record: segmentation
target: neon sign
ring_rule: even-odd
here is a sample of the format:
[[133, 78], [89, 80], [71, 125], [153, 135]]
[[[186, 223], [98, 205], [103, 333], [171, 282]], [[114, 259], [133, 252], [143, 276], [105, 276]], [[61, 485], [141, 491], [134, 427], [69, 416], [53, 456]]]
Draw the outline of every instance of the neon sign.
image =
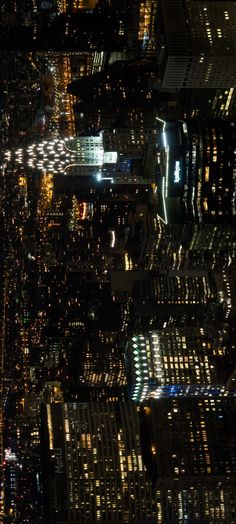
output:
[[180, 161], [176, 161], [175, 164], [174, 179], [175, 184], [180, 182]]

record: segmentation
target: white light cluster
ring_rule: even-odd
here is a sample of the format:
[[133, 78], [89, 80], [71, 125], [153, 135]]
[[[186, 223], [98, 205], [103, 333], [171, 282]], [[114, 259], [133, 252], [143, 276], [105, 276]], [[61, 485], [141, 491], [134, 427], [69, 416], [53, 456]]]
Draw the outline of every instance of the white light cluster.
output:
[[154, 376], [160, 383], [162, 385], [164, 373], [162, 359], [160, 352], [159, 340], [158, 336], [154, 331], [151, 336], [136, 335], [132, 339], [132, 353], [131, 358], [133, 362], [133, 369], [135, 385], [132, 394], [132, 400], [137, 401], [142, 401], [146, 398], [147, 394], [151, 392], [151, 389], [156, 388], [155, 386], [150, 386], [149, 382]]

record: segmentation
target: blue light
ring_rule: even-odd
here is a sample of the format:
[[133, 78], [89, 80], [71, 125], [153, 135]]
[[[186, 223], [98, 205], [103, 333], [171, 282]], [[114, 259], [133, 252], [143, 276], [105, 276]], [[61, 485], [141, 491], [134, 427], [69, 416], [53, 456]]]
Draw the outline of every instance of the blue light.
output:
[[166, 149], [167, 145], [166, 134], [164, 130], [162, 134], [163, 140], [163, 144]]

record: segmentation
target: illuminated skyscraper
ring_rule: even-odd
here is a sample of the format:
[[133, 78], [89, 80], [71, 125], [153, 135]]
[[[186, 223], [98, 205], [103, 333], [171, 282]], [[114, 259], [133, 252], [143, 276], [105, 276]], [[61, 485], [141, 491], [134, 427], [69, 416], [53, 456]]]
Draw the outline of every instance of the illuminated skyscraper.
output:
[[139, 419], [135, 405], [128, 402], [120, 403], [101, 403], [94, 403], [52, 404], [45, 407], [43, 419], [45, 438], [44, 446], [45, 466], [45, 473], [48, 477], [47, 492], [48, 521], [63, 524], [70, 522], [122, 522], [138, 524], [150, 524], [156, 522], [156, 511], [155, 504], [152, 499], [151, 484], [147, 478], [142, 460], [139, 433]]
[[234, 264], [236, 253], [236, 234], [235, 227], [230, 225], [215, 225], [209, 224], [207, 225], [200, 225], [195, 227], [189, 247], [187, 255], [188, 260], [184, 263], [190, 267], [195, 268], [204, 266], [215, 271], [219, 271], [222, 269], [230, 268], [231, 264]]
[[171, 270], [157, 276], [154, 272], [149, 274], [149, 278], [135, 283], [134, 296], [134, 300], [137, 305], [144, 306], [153, 305], [157, 314], [158, 312], [162, 317], [168, 311], [173, 314], [187, 313], [191, 311], [194, 312], [209, 305], [215, 301], [217, 297], [214, 281], [206, 270]]
[[5, 158], [19, 164], [24, 163], [30, 167], [41, 170], [47, 170], [54, 174], [93, 176], [99, 181], [103, 180], [117, 183], [146, 184], [151, 180], [155, 180], [157, 159], [157, 132], [154, 127], [146, 129], [115, 128], [86, 135], [84, 131], [80, 136], [73, 136], [55, 139], [32, 144], [26, 150], [20, 149], [13, 151], [6, 151]]
[[154, 0], [144, 0], [146, 1], [141, 1], [140, 5], [139, 26], [138, 37], [139, 43], [141, 47], [141, 55], [147, 57], [156, 55], [156, 41], [155, 26], [157, 13], [158, 3]]
[[215, 279], [217, 287], [220, 300], [222, 302], [224, 314], [227, 320], [229, 318], [234, 319], [236, 315], [236, 272], [235, 265], [231, 268], [230, 266], [229, 270], [218, 271], [215, 276]]
[[197, 395], [202, 394], [209, 395], [213, 392], [217, 394], [228, 394], [222, 384], [226, 382], [230, 372], [229, 361], [227, 366], [227, 349], [223, 347], [214, 347], [213, 342], [205, 336], [203, 328], [176, 328], [172, 327], [142, 335], [134, 335], [127, 345], [126, 354], [126, 365], [130, 399], [140, 402], [153, 398], [158, 398], [162, 396]]
[[236, 492], [235, 485], [226, 480], [218, 483], [218, 486], [208, 484], [202, 480], [201, 485], [197, 485], [194, 481], [191, 486], [186, 486], [181, 487], [177, 482], [172, 484], [171, 488], [167, 488], [157, 489], [156, 494], [157, 511], [158, 513], [156, 524], [163, 524], [163, 522], [168, 522], [168, 524], [175, 524], [181, 522], [191, 522], [191, 524], [200, 524], [204, 522], [204, 524], [231, 522], [235, 521], [235, 508]]
[[162, 131], [160, 135], [161, 167], [161, 175], [159, 181], [159, 197], [160, 213], [166, 223], [174, 224], [189, 221], [202, 223], [227, 224], [235, 221], [236, 209], [236, 159], [235, 155], [236, 141], [235, 123], [222, 120], [207, 120], [203, 121], [193, 120], [188, 122], [162, 122]]
[[53, 404], [45, 406], [42, 413], [44, 469], [44, 476], [48, 521], [63, 524], [70, 522], [106, 522], [161, 523], [166, 522], [175, 523], [190, 519], [193, 523], [234, 520], [236, 488], [236, 456], [234, 432], [235, 404], [229, 399], [210, 397], [194, 399], [161, 399], [147, 403], [139, 415], [134, 405], [128, 402], [120, 403], [93, 403]]
[[228, 482], [236, 488], [236, 456], [235, 433], [235, 399], [210, 396], [206, 398], [168, 398], [151, 401], [143, 410], [143, 417], [141, 425], [141, 434], [144, 462], [155, 487], [169, 489], [199, 486], [202, 480], [203, 485], [217, 489], [220, 485]]
[[80, 378], [80, 383], [92, 388], [93, 386], [108, 387], [112, 388], [113, 386], [117, 387], [126, 386], [126, 376], [124, 366], [124, 361], [122, 349], [117, 344], [115, 335], [100, 332], [87, 346], [87, 351], [84, 356], [83, 369], [83, 373]]
[[222, 87], [220, 88], [211, 88], [203, 91], [201, 88], [188, 89], [182, 88], [178, 91], [180, 100], [182, 100], [187, 118], [218, 118], [230, 120], [235, 120], [236, 116], [236, 91], [235, 87], [228, 88]]
[[11, 159], [20, 164], [25, 162], [30, 167], [41, 170], [47, 170], [55, 174], [58, 173], [71, 174], [71, 170], [73, 174], [88, 175], [97, 175], [99, 181], [102, 176], [102, 172], [114, 173], [114, 167], [117, 161], [117, 151], [112, 151], [106, 152], [104, 149], [102, 132], [93, 135], [74, 137], [68, 137], [61, 139], [55, 139], [41, 142], [30, 145], [27, 150], [19, 149], [13, 152], [8, 151], [5, 155], [7, 159]]
[[236, 80], [235, 62], [236, 50], [236, 8], [234, 2], [228, 1], [214, 2], [210, 0], [160, 0], [157, 18], [157, 43], [159, 66], [162, 79], [162, 86], [166, 88], [197, 88], [208, 88], [213, 87], [231, 88], [235, 86]]

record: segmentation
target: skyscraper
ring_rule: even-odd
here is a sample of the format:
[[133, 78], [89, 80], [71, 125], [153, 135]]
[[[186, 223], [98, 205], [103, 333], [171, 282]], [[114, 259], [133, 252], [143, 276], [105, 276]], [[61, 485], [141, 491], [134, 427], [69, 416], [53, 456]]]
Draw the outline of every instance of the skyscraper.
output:
[[165, 395], [170, 396], [189, 395], [210, 395], [212, 391], [216, 394], [229, 394], [223, 385], [229, 378], [230, 368], [227, 348], [214, 345], [212, 340], [205, 336], [203, 328], [195, 328], [183, 327], [179, 328], [171, 327], [145, 334], [134, 335], [127, 345], [126, 352], [126, 365], [130, 399], [139, 402], [144, 402], [149, 398], [158, 398]]
[[171, 488], [172, 486], [181, 487], [190, 487], [202, 483], [217, 488], [219, 483], [230, 480], [232, 485], [236, 488], [236, 456], [235, 433], [235, 400], [233, 399], [210, 396], [206, 398], [173, 398], [153, 400], [144, 408], [141, 426], [141, 438], [143, 446], [143, 457], [153, 483], [156, 487]]
[[133, 311], [134, 317], [133, 321], [136, 329], [140, 333], [161, 327], [167, 322], [167, 325], [192, 325], [198, 325], [202, 326], [203, 318], [212, 311], [217, 311], [218, 307], [218, 302], [216, 285], [213, 278], [207, 271], [187, 270], [173, 270], [160, 274], [155, 275], [155, 271], [149, 273], [149, 278], [142, 281], [135, 282], [133, 293]]
[[205, 225], [200, 225], [195, 227], [190, 243], [189, 248], [187, 251], [187, 261], [184, 263], [190, 267], [207, 267], [215, 271], [228, 268], [233, 264], [235, 260], [236, 236], [235, 227], [230, 225], [210, 224]]
[[72, 136], [59, 139], [48, 140], [30, 145], [27, 149], [18, 149], [14, 151], [6, 151], [5, 158], [20, 164], [25, 163], [30, 167], [49, 171], [54, 174], [93, 176], [99, 181], [103, 180], [112, 182], [128, 184], [137, 183], [146, 184], [155, 181], [157, 161], [157, 131], [154, 126], [149, 128], [142, 128], [141, 133], [139, 129], [118, 128], [102, 131], [95, 131], [87, 134], [84, 132], [78, 136]]
[[13, 152], [6, 152], [6, 158], [11, 159], [20, 164], [23, 162], [27, 163], [29, 167], [36, 168], [40, 170], [45, 169], [53, 173], [61, 173], [70, 174], [71, 172], [83, 175], [98, 175], [102, 176], [101, 173], [107, 169], [108, 173], [114, 173], [114, 167], [117, 161], [117, 152], [105, 152], [103, 144], [103, 134], [100, 132], [93, 135], [74, 137], [68, 137], [61, 139], [55, 139], [32, 144], [25, 150], [19, 149]]
[[128, 402], [116, 403], [47, 404], [42, 411], [44, 477], [48, 521], [57, 523], [97, 521], [110, 522], [159, 523], [166, 521], [172, 523], [190, 518], [192, 522], [220, 522], [227, 518], [234, 518], [234, 502], [236, 493], [234, 419], [235, 405], [230, 399], [210, 397], [194, 399], [160, 399], [146, 404], [139, 415], [134, 405]]
[[72, 83], [68, 87], [68, 91], [81, 100], [90, 104], [95, 108], [104, 109], [104, 107], [111, 109], [125, 108], [132, 109], [140, 108], [147, 110], [158, 104], [162, 99], [166, 100], [166, 94], [162, 95], [151, 88], [155, 85], [157, 74], [157, 67], [155, 61], [150, 59], [145, 61], [137, 59], [132, 60], [119, 60], [107, 66], [99, 73]]
[[174, 224], [188, 221], [208, 223], [230, 223], [235, 220], [235, 191], [236, 179], [235, 154], [236, 140], [235, 123], [215, 119], [202, 121], [194, 120], [187, 122], [162, 122], [162, 132], [160, 136], [161, 166], [161, 176], [159, 180], [159, 194], [160, 214], [166, 222]]
[[189, 0], [160, 0], [157, 18], [157, 44], [159, 67], [162, 80], [162, 87], [167, 88], [207, 88], [214, 87], [231, 88], [235, 86], [236, 78], [235, 64], [236, 46], [236, 8], [234, 2], [224, 1], [215, 3], [210, 0]]
[[48, 503], [48, 521], [63, 524], [70, 522], [123, 522], [139, 524], [156, 522], [156, 509], [152, 497], [150, 481], [146, 478], [146, 474], [142, 460], [139, 433], [139, 422], [137, 410], [134, 404], [128, 402], [120, 403], [101, 403], [53, 404], [45, 406], [43, 417], [45, 471]]
[[164, 522], [172, 523], [188, 521], [192, 524], [196, 524], [204, 522], [204, 524], [227, 522], [234, 521], [235, 517], [235, 501], [236, 493], [235, 486], [230, 484], [230, 481], [219, 482], [218, 486], [208, 485], [202, 481], [200, 486], [194, 482], [190, 487], [186, 486], [182, 487], [175, 483], [172, 484], [171, 488], [167, 488], [157, 489], [156, 494], [158, 516], [157, 517], [157, 523], [161, 524]]
[[[24, 6], [18, 2], [10, 3], [10, 6], [4, 4], [1, 14], [1, 36], [0, 49], [44, 50], [53, 49], [57, 51], [63, 50], [100, 51], [122, 51], [128, 48], [136, 52], [140, 49], [139, 36], [140, 0], [131, 3], [126, 1], [118, 1], [98, 0], [67, 2], [60, 0], [56, 2], [47, 2], [41, 1], [36, 5], [32, 0], [28, 0]], [[25, 33], [25, 39], [22, 38]]]

